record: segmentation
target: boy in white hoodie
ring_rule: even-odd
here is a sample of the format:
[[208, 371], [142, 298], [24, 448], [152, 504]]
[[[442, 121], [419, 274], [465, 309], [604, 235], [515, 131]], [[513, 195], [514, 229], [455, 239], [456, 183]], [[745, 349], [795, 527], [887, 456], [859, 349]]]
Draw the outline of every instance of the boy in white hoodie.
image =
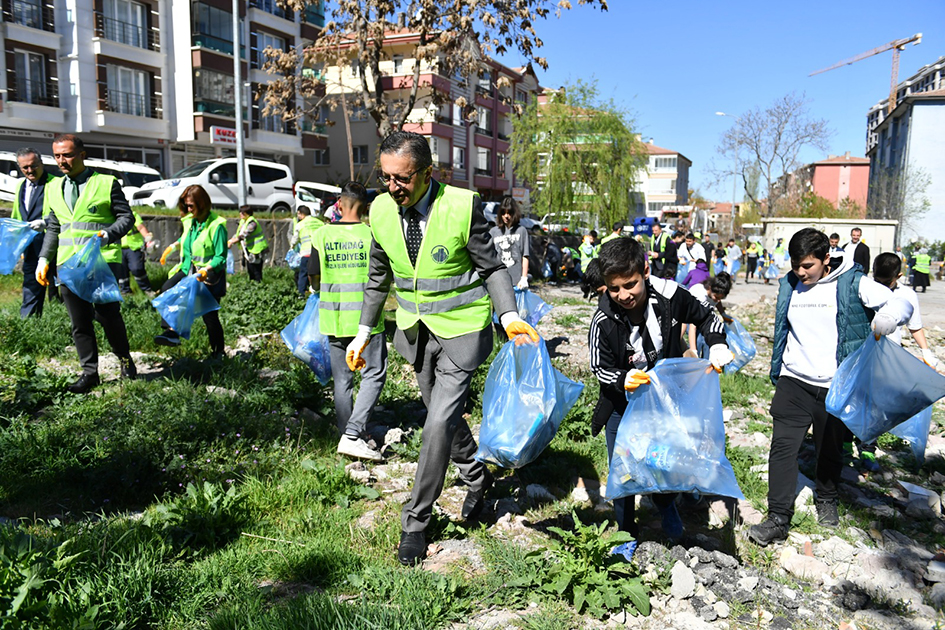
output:
[[912, 306], [884, 286], [866, 277], [851, 257], [838, 268], [830, 272], [829, 240], [825, 234], [812, 228], [804, 228], [792, 237], [788, 248], [792, 271], [781, 279], [776, 311], [776, 319], [770, 378], [777, 386], [770, 410], [773, 421], [773, 434], [769, 460], [768, 518], [749, 530], [749, 538], [761, 546], [786, 539], [793, 514], [800, 447], [812, 423], [817, 456], [816, 473], [817, 521], [824, 527], [838, 527], [837, 489], [843, 464], [842, 447], [844, 424], [825, 410], [825, 398], [832, 379], [840, 363], [863, 343], [869, 334], [888, 335], [911, 318]]

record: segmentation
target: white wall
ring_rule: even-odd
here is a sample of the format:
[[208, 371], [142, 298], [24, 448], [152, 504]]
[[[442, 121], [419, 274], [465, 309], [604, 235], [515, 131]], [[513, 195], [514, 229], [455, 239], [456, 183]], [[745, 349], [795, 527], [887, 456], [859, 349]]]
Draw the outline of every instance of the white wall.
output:
[[925, 102], [918, 100], [913, 106], [910, 124], [906, 158], [911, 167], [921, 169], [929, 177], [930, 181], [925, 193], [931, 205], [930, 210], [917, 221], [903, 230], [903, 242], [907, 242], [912, 236], [920, 236], [929, 241], [945, 240], [945, 101]]
[[775, 248], [778, 238], [783, 238], [785, 250], [795, 232], [807, 227], [813, 227], [829, 235], [835, 232], [840, 235], [840, 245], [847, 243], [852, 229], [858, 226], [862, 231], [862, 241], [870, 247], [870, 254], [873, 258], [882, 252], [895, 252], [895, 234], [897, 222], [893, 220], [864, 220], [774, 218], [770, 219], [762, 219], [763, 229], [762, 246], [771, 252]]

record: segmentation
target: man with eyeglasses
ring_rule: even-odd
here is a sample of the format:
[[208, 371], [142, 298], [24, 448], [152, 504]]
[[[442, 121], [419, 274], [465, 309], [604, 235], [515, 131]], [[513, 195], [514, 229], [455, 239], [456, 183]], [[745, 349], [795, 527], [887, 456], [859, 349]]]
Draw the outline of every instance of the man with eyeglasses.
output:
[[[44, 194], [46, 184], [55, 178], [50, 174], [45, 172], [39, 152], [31, 148], [20, 148], [16, 154], [17, 164], [24, 177], [19, 184], [14, 194], [13, 206], [11, 219], [29, 222], [31, 229], [41, 233], [45, 230], [46, 218], [52, 212], [48, 199]], [[39, 284], [35, 278], [35, 273], [43, 242], [42, 238], [36, 238], [23, 253], [23, 273], [22, 305], [20, 310], [21, 318], [32, 316], [38, 317], [42, 315], [45, 298], [45, 288]]]
[[[133, 226], [134, 218], [120, 185], [115, 177], [95, 172], [83, 164], [86, 156], [82, 140], [75, 134], [60, 134], [53, 139], [53, 155], [65, 176], [49, 185], [45, 192], [52, 210], [47, 222], [46, 233], [36, 270], [36, 279], [43, 287], [49, 284], [49, 260], [57, 260], [60, 265], [81, 251], [92, 238], [101, 238], [101, 254], [117, 278], [120, 272], [121, 258], [120, 240]], [[94, 327], [95, 320], [101, 324], [112, 350], [119, 359], [122, 378], [133, 379], [137, 374], [130, 352], [126, 328], [120, 310], [120, 301], [94, 305], [73, 293], [63, 284], [60, 289], [72, 326], [72, 334], [83, 373], [66, 389], [72, 393], [85, 394], [100, 384], [98, 369], [98, 347]]]
[[460, 513], [465, 520], [476, 519], [484, 507], [484, 496], [494, 480], [484, 464], [475, 460], [476, 442], [463, 415], [474, 370], [488, 358], [493, 346], [491, 321], [493, 305], [507, 334], [518, 343], [538, 342], [538, 333], [518, 316], [510, 277], [489, 236], [479, 197], [475, 192], [443, 184], [432, 179], [432, 158], [427, 138], [414, 132], [396, 131], [380, 144], [380, 181], [386, 192], [375, 199], [370, 208], [372, 238], [369, 270], [358, 334], [347, 348], [346, 362], [353, 371], [366, 365], [361, 356], [380, 317], [392, 282], [397, 296], [395, 349], [414, 366], [427, 413], [412, 497], [402, 510], [402, 531], [397, 559], [405, 566], [421, 562], [426, 548], [425, 530], [431, 521], [433, 505], [442, 492], [447, 467], [451, 459], [458, 469], [460, 478], [470, 487]]

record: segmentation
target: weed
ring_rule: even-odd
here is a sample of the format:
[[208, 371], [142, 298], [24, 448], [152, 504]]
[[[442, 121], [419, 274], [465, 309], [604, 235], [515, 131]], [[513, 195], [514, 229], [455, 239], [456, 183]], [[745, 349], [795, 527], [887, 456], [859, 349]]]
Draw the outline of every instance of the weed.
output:
[[308, 497], [324, 504], [335, 504], [344, 508], [348, 507], [352, 500], [361, 499], [373, 500], [379, 498], [379, 493], [372, 488], [358, 484], [351, 479], [346, 473], [344, 465], [338, 461], [305, 459], [301, 463], [302, 468], [313, 473], [316, 484], [308, 493]]
[[246, 514], [242, 499], [235, 486], [231, 486], [225, 491], [218, 485], [205, 482], [199, 487], [192, 483], [188, 484], [184, 495], [168, 503], [157, 504], [144, 518], [144, 524], [161, 532], [178, 548], [188, 547], [195, 550], [215, 549], [232, 541], [239, 533], [241, 527], [246, 518]]
[[563, 315], [554, 318], [556, 324], [565, 328], [571, 328], [575, 326], [581, 322], [581, 318], [574, 314], [571, 313]]

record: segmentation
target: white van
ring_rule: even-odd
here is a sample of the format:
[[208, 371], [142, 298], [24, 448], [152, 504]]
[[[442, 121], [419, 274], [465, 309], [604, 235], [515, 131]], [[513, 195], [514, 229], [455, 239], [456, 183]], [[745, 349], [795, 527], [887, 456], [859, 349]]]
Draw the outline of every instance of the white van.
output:
[[121, 185], [126, 198], [130, 205], [134, 195], [145, 183], [158, 181], [162, 179], [161, 173], [148, 165], [138, 163], [90, 158], [85, 159], [85, 165], [98, 172], [116, 177]]
[[341, 188], [327, 184], [323, 184], [310, 181], [300, 181], [295, 183], [295, 195], [296, 209], [303, 207], [308, 207], [312, 216], [320, 216], [332, 206], [337, 200], [341, 192]]
[[[183, 169], [169, 179], [146, 183], [133, 195], [131, 206], [141, 206], [176, 207], [182, 191], [190, 185], [200, 185], [206, 190], [214, 208], [236, 208], [238, 204], [237, 177], [237, 158], [223, 158], [198, 162]], [[245, 161], [246, 173], [244, 179], [248, 204], [255, 210], [281, 212], [288, 212], [294, 209], [293, 178], [287, 165], [248, 157]]]

